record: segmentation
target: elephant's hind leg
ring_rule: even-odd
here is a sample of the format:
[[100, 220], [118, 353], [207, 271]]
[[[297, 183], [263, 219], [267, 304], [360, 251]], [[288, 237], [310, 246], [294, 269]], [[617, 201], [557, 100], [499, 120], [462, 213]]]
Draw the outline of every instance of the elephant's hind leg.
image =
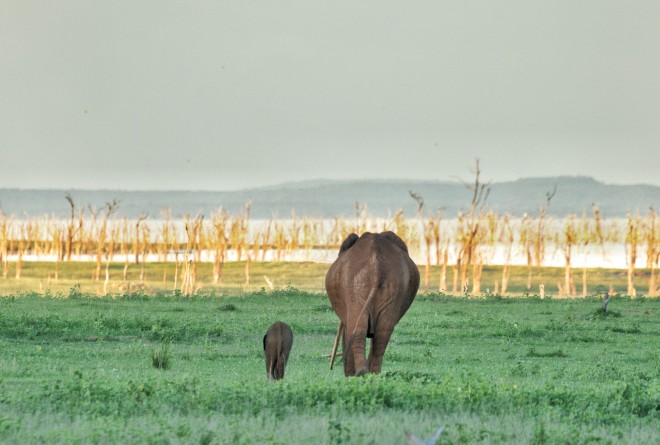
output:
[[272, 380], [276, 379], [275, 374], [275, 367], [276, 365], [273, 359], [269, 359], [267, 363], [267, 374], [268, 380]]
[[376, 332], [371, 341], [371, 345], [368, 362], [369, 368], [369, 372], [379, 374], [381, 371], [383, 357], [393, 331], [393, 327], [386, 326], [388, 327], [380, 327], [376, 329]]
[[355, 369], [355, 375], [360, 376], [365, 374], [369, 372], [366, 357], [366, 333], [356, 333], [353, 338], [351, 352], [353, 356], [354, 363]]
[[344, 355], [344, 368], [345, 376], [360, 376], [369, 372], [369, 369], [367, 365], [365, 353], [366, 341], [366, 334], [358, 332], [351, 335], [346, 344]]
[[286, 364], [286, 359], [283, 353], [281, 353], [278, 357], [278, 358], [274, 367], [274, 377], [276, 380], [281, 379], [284, 377]]
[[372, 282], [367, 286], [363, 286], [356, 290], [357, 295], [366, 295], [366, 299], [357, 298], [354, 309], [359, 309], [359, 311], [348, 311], [348, 318], [346, 328], [346, 332], [350, 332], [351, 348], [347, 350], [353, 358], [354, 362], [355, 375], [360, 376], [369, 372], [369, 369], [366, 357], [366, 340], [367, 336], [370, 331], [370, 317], [379, 289], [377, 282]]
[[355, 365], [354, 358], [352, 352], [352, 340], [344, 329], [343, 338], [343, 353], [342, 357], [345, 376], [355, 376]]

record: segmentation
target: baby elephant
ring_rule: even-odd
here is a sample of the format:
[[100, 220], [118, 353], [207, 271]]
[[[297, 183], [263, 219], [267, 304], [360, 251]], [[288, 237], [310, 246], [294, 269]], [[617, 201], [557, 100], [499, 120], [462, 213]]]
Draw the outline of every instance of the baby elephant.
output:
[[267, 376], [269, 380], [277, 380], [284, 378], [285, 369], [291, 349], [293, 340], [293, 335], [290, 327], [286, 324], [280, 321], [275, 321], [268, 329], [263, 338], [263, 343], [265, 355]]

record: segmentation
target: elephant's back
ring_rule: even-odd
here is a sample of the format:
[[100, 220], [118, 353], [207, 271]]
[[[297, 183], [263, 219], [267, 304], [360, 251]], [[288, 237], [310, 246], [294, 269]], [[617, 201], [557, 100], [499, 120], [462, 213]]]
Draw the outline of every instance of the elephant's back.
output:
[[350, 248], [341, 253], [326, 275], [326, 289], [337, 287], [342, 288], [347, 287], [388, 287], [399, 284], [404, 288], [414, 287], [416, 293], [419, 282], [419, 270], [408, 254], [407, 247], [403, 241], [391, 232], [378, 234], [366, 232]]
[[293, 339], [293, 334], [290, 326], [285, 323], [281, 321], [277, 321], [269, 327], [266, 336], [266, 343], [270, 346], [275, 348], [281, 344], [285, 350], [290, 350]]

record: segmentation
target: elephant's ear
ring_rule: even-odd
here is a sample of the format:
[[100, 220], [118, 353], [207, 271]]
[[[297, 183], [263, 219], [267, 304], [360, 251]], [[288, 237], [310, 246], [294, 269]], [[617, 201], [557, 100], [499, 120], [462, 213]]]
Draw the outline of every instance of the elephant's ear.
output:
[[266, 343], [267, 335], [268, 334], [264, 335], [263, 340], [263, 348], [265, 352], [266, 349]]
[[340, 254], [352, 247], [359, 238], [357, 234], [353, 233], [351, 233], [342, 243], [341, 247], [339, 252]]
[[387, 231], [382, 233], [382, 237], [383, 236], [387, 239], [395, 244], [404, 251], [408, 253], [408, 249], [407, 246], [403, 240], [397, 235], [393, 232], [391, 231]]

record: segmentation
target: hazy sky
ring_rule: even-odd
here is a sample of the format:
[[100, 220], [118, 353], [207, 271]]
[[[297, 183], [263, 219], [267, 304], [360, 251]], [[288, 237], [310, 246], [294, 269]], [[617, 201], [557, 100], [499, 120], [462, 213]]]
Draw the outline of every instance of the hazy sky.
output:
[[537, 176], [588, 175], [609, 183], [660, 183], [660, 2], [656, 0], [390, 1], [96, 1], [0, 0], [0, 187], [45, 188], [194, 189], [224, 190], [317, 178], [396, 178], [449, 180], [456, 175], [467, 178], [476, 157], [480, 157], [484, 178], [498, 181]]

